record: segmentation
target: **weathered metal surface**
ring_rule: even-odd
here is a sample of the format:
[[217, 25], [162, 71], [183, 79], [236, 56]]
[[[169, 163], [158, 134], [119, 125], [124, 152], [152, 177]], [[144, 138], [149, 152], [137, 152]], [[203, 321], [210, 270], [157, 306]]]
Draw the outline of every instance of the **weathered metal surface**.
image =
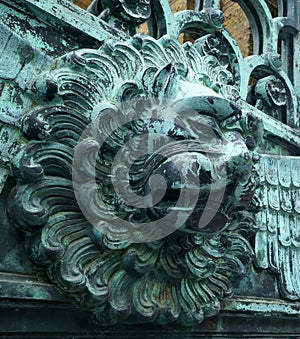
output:
[[[25, 22], [21, 26], [22, 22], [26, 17], [26, 15], [33, 16], [32, 25], [38, 25], [37, 33], [43, 34], [41, 33], [45, 27], [54, 28], [60, 29], [60, 27], [65, 29], [65, 33], [70, 32], [70, 36], [62, 33], [61, 39], [56, 42], [56, 49], [62, 42], [62, 46], [68, 44], [70, 39], [74, 39], [71, 34], [80, 34], [80, 39], [91, 39], [102, 42], [110, 38], [126, 39], [126, 34], [108, 25], [104, 22], [91, 16], [83, 10], [71, 4], [67, 1], [43, 0], [39, 1], [31, 0], [27, 1], [19, 0], [14, 1], [8, 0], [4, 0], [2, 3], [3, 10], [1, 14], [8, 23], [14, 27], [17, 33], [24, 31], [28, 27], [28, 23], [24, 28]], [[14, 9], [23, 14], [23, 19], [22, 21], [22, 15], [18, 22], [11, 22], [11, 13], [15, 13]], [[47, 52], [51, 52], [51, 46]]]
[[300, 225], [299, 220], [299, 169], [300, 163], [298, 157], [290, 157], [282, 156], [278, 157], [265, 155], [261, 156], [259, 169], [260, 179], [260, 186], [259, 197], [261, 204], [261, 210], [257, 216], [257, 224], [259, 231], [256, 236], [256, 254], [258, 266], [265, 269], [269, 268], [273, 273], [279, 275], [279, 283], [280, 291], [284, 297], [293, 300], [299, 300], [300, 295], [299, 286], [299, 229]]
[[[246, 273], [245, 265], [253, 253], [246, 239], [240, 235], [238, 223], [227, 224], [233, 213], [248, 206], [255, 189], [255, 180], [252, 176], [252, 153], [256, 136], [253, 130], [253, 144], [247, 148], [245, 134], [249, 133], [250, 115], [243, 118], [245, 126], [239, 132], [234, 130], [238, 120], [242, 118], [242, 111], [231, 101], [237, 90], [226, 81], [232, 77], [229, 71], [204, 49], [192, 46], [183, 47], [174, 39], [165, 36], [157, 40], [137, 35], [131, 43], [109, 42], [97, 50], [81, 50], [68, 54], [55, 62], [56, 67], [36, 80], [35, 87], [42, 102], [39, 107], [23, 119], [21, 130], [26, 139], [35, 139], [22, 149], [14, 161], [14, 172], [20, 180], [11, 196], [8, 212], [11, 222], [20, 229], [28, 232], [27, 249], [32, 260], [47, 267], [50, 278], [64, 290], [79, 299], [81, 305], [93, 312], [98, 322], [106, 325], [122, 321], [165, 323], [177, 320], [180, 324], [189, 325], [201, 322], [205, 316], [214, 316], [220, 309], [219, 300], [231, 294], [230, 279]], [[168, 199], [149, 207], [135, 208], [118, 196], [111, 173], [115, 173], [115, 179], [126, 189], [127, 181], [121, 175], [134, 166], [131, 183], [139, 200], [143, 201], [148, 179], [153, 175], [166, 175]], [[115, 165], [115, 157], [122, 147], [134, 158], [133, 165], [123, 160]], [[88, 185], [94, 177], [86, 177], [97, 166], [96, 181], [100, 180], [101, 189], [95, 185]], [[94, 147], [101, 159], [88, 165]], [[185, 199], [175, 206], [177, 193], [185, 190]], [[101, 146], [101, 129], [107, 134]], [[149, 184], [155, 199], [155, 184]], [[134, 142], [128, 150], [125, 146], [130, 140]], [[169, 136], [160, 142], [156, 136]], [[259, 129], [259, 120], [251, 122]], [[206, 212], [208, 221], [200, 221]], [[117, 106], [127, 102], [128, 108]], [[109, 210], [101, 206], [104, 200]], [[174, 212], [168, 216], [170, 207]], [[123, 218], [122, 227], [118, 224]]]
[[[64, 1], [4, 0], [0, 5], [3, 23], [0, 27], [1, 138], [4, 142], [0, 150], [2, 197], [1, 203], [7, 206], [7, 215], [2, 215], [5, 232], [9, 223], [25, 233], [25, 247], [32, 266], [25, 260], [21, 276], [14, 275], [21, 249], [12, 249], [11, 256], [4, 254], [0, 277], [0, 295], [1, 299], [51, 301], [62, 308], [69, 298], [103, 325], [122, 323], [141, 323], [166, 324], [175, 321], [179, 327], [203, 324], [202, 331], [222, 333], [222, 317], [233, 312], [256, 316], [257, 324], [260, 316], [300, 316], [299, 303], [279, 299], [299, 300], [298, 243], [298, 158], [300, 142], [298, 128], [298, 109], [296, 65], [291, 68], [286, 61], [291, 56], [289, 48], [282, 48], [283, 64], [278, 53], [279, 32], [288, 32], [297, 40], [298, 29], [297, 14], [299, 5], [293, 1], [294, 13], [287, 10], [287, 3], [282, 2], [281, 18], [272, 18], [265, 1], [238, 1], [252, 22], [255, 55], [244, 59], [234, 41], [223, 27], [223, 14], [218, 8], [218, 1], [197, 2], [195, 11], [183, 11], [173, 16], [167, 1], [94, 1], [88, 13]], [[136, 34], [137, 26], [147, 20], [150, 36]], [[181, 45], [177, 37], [187, 31], [195, 41]], [[57, 295], [48, 278], [62, 291], [66, 298]], [[212, 318], [211, 329], [205, 319], [216, 316], [221, 310], [220, 318]], [[231, 297], [235, 291], [248, 297]], [[262, 281], [270, 284], [260, 291]], [[58, 46], [60, 33], [62, 46]], [[46, 34], [47, 27], [53, 35]]]

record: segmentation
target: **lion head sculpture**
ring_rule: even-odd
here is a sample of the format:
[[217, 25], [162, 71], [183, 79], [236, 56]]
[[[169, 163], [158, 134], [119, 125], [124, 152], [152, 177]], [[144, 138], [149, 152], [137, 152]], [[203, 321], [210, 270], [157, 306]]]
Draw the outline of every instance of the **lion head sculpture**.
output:
[[50, 279], [75, 300], [80, 307], [90, 311], [100, 324], [147, 322], [162, 324], [175, 321], [185, 325], [197, 324], [207, 317], [217, 314], [220, 309], [220, 301], [232, 294], [231, 281], [244, 275], [252, 252], [244, 232], [251, 223], [243, 211], [249, 206], [255, 187], [255, 179], [252, 174], [254, 141], [248, 139], [249, 117], [233, 102], [237, 100], [237, 91], [232, 84], [232, 74], [216, 57], [206, 53], [202, 47], [204, 42], [180, 45], [176, 39], [165, 36], [158, 40], [138, 35], [127, 42], [107, 41], [99, 50], [87, 49], [72, 52], [57, 60], [53, 68], [40, 75], [33, 86], [39, 101], [37, 109], [23, 119], [22, 131], [28, 143], [15, 159], [13, 170], [19, 181], [12, 192], [7, 212], [12, 223], [27, 234], [26, 248], [32, 260], [46, 269]]

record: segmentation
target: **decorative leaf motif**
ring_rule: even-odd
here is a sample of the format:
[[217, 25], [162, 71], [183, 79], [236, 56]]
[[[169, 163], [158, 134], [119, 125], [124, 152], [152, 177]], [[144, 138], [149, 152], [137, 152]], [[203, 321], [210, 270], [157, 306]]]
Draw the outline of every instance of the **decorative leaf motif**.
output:
[[[300, 288], [298, 280], [300, 274], [298, 261], [300, 250], [299, 234], [300, 230], [299, 215], [299, 188], [297, 184], [298, 173], [294, 170], [299, 167], [299, 161], [298, 157], [292, 157], [265, 155], [261, 155], [260, 162], [265, 169], [259, 173], [260, 177], [260, 195], [265, 196], [264, 209], [259, 212], [257, 216], [257, 222], [260, 229], [256, 237], [256, 252], [257, 264], [262, 268], [270, 268], [273, 273], [278, 274], [279, 285], [280, 291], [283, 297], [293, 300], [298, 300], [300, 297]], [[268, 192], [267, 196], [264, 192]]]

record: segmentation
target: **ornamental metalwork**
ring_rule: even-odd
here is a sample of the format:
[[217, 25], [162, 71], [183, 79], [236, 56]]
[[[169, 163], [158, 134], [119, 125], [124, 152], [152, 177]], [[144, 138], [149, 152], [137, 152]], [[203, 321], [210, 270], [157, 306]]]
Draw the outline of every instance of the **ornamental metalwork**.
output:
[[[199, 324], [206, 318], [219, 314], [223, 301], [232, 297], [236, 284], [245, 281], [249, 269], [268, 270], [277, 277], [281, 298], [297, 301], [300, 297], [299, 264], [299, 159], [298, 104], [297, 51], [293, 56], [287, 47], [293, 39], [299, 45], [297, 21], [291, 11], [297, 8], [297, 2], [280, 2], [279, 17], [273, 18], [264, 0], [237, 1], [248, 16], [253, 31], [254, 55], [244, 58], [234, 40], [224, 28], [224, 16], [217, 1], [196, 1], [195, 9], [172, 14], [167, 0], [115, 1], [94, 1], [86, 12], [67, 2], [20, 0], [13, 2], [6, 0], [0, 4], [4, 23], [0, 27], [0, 65], [1, 127], [0, 169], [1, 189], [12, 179], [14, 184], [6, 205], [9, 223], [26, 234], [25, 247], [29, 258], [46, 272], [50, 280], [80, 308], [92, 314], [100, 325], [120, 323], [146, 323], [165, 324], [173, 322], [186, 326]], [[53, 16], [63, 27], [67, 24], [84, 36], [83, 48], [63, 33], [60, 45], [41, 33], [32, 36], [18, 30], [16, 24], [9, 20], [11, 10], [18, 10], [22, 8], [20, 18], [26, 18], [27, 12]], [[188, 33], [192, 41], [180, 43], [178, 39], [181, 33]], [[147, 25], [147, 35], [137, 32], [141, 24]]]

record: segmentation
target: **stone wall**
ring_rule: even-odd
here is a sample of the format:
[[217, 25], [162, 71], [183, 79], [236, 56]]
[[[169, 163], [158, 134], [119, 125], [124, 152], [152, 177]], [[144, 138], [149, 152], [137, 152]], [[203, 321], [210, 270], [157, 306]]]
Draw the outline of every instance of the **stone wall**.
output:
[[73, 0], [73, 4], [74, 3], [79, 6], [83, 8], [87, 8], [90, 4], [92, 1], [93, 0]]
[[195, 0], [169, 0], [170, 5], [173, 12], [176, 12], [187, 9], [194, 9], [195, 4]]
[[220, 6], [225, 16], [225, 26], [226, 28], [235, 40], [240, 48], [243, 56], [247, 56], [252, 54], [253, 48], [252, 49], [253, 44], [251, 30], [249, 22], [246, 15], [241, 8], [237, 3], [230, 0], [220, 0]]
[[[247, 17], [244, 12], [239, 5], [235, 2], [231, 0], [220, 0], [220, 6], [225, 16], [225, 26], [237, 43], [240, 48], [242, 52], [243, 56], [247, 56], [253, 54], [253, 47], [252, 34], [250, 24]], [[278, 16], [277, 0], [265, 0], [273, 16]]]

